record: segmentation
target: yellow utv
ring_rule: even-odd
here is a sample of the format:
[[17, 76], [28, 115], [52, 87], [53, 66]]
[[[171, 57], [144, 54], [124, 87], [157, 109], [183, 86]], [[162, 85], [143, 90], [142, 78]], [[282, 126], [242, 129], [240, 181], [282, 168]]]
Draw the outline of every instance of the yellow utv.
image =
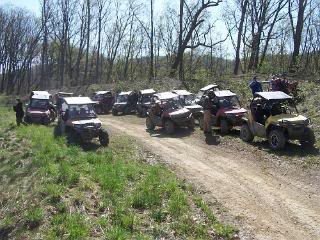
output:
[[302, 147], [309, 147], [315, 145], [315, 136], [313, 131], [311, 128], [311, 120], [299, 114], [292, 98], [292, 97], [281, 91], [276, 91], [274, 92], [256, 92], [250, 104], [250, 109], [243, 119], [243, 123], [241, 128], [240, 135], [241, 139], [246, 142], [252, 142], [255, 136], [268, 139], [271, 149], [276, 150], [283, 149], [289, 140], [299, 140]]

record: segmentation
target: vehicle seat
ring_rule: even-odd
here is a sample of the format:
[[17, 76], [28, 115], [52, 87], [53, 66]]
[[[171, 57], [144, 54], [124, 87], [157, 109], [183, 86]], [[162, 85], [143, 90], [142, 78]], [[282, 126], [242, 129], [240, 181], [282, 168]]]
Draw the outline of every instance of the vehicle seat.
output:
[[254, 114], [256, 122], [261, 123], [259, 124], [264, 124], [264, 112], [262, 107], [261, 104], [257, 104], [257, 106]]

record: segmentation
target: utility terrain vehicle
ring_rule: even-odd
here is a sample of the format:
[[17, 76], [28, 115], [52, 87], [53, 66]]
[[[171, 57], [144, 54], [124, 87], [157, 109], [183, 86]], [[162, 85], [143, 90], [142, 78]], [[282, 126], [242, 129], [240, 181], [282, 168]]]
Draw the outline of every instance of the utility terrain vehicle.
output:
[[[239, 100], [236, 94], [229, 90], [223, 90], [219, 91], [215, 91], [214, 94], [215, 96], [213, 100], [212, 123], [213, 126], [220, 127], [221, 134], [226, 134], [234, 127], [242, 125], [242, 119], [247, 110], [241, 107]], [[203, 129], [203, 117], [200, 120], [200, 128]]]
[[[164, 128], [167, 134], [172, 134], [177, 127], [187, 127], [193, 130], [195, 125], [194, 120], [192, 113], [181, 105], [178, 95], [171, 92], [165, 92], [159, 93], [154, 95], [153, 102], [153, 107], [148, 111], [146, 121], [146, 125], [147, 129], [151, 131], [155, 129], [156, 126]], [[158, 105], [161, 109], [155, 110]]]
[[207, 95], [210, 90], [214, 90], [215, 91], [219, 90], [219, 86], [216, 84], [211, 84], [209, 85], [208, 85], [200, 89], [197, 95], [196, 94], [195, 103], [196, 103], [202, 106], [203, 106], [204, 97]]
[[97, 114], [105, 114], [109, 112], [112, 109], [114, 101], [114, 98], [111, 92], [109, 91], [99, 91], [95, 92], [93, 97], [92, 99], [98, 103], [95, 106], [95, 110]]
[[120, 112], [125, 115], [130, 114], [135, 111], [136, 111], [137, 101], [138, 98], [137, 93], [136, 93], [132, 91], [127, 91], [129, 92], [122, 92], [116, 96], [116, 101], [113, 106], [112, 111], [112, 113], [115, 117]]
[[195, 103], [195, 98], [196, 98], [195, 94], [192, 93], [186, 90], [173, 90], [172, 92], [178, 95], [182, 106], [186, 108], [191, 112], [193, 117], [200, 122], [200, 118], [202, 117], [203, 113], [203, 107]]
[[137, 114], [142, 117], [146, 117], [147, 116], [147, 112], [148, 110], [151, 106], [151, 102], [153, 94], [157, 93], [152, 89], [146, 89], [144, 90], [140, 90], [138, 95], [137, 110]]
[[39, 95], [33, 94], [31, 97], [29, 104], [27, 104], [26, 113], [24, 120], [27, 123], [36, 123], [40, 124], [47, 125], [54, 121], [57, 115], [56, 112], [55, 107], [52, 102], [51, 99], [50, 94], [44, 95]]
[[311, 120], [301, 115], [298, 115], [297, 110], [292, 97], [283, 92], [276, 91], [274, 92], [257, 92], [252, 99], [250, 106], [250, 110], [245, 118], [243, 118], [243, 124], [241, 128], [240, 136], [243, 141], [249, 142], [253, 141], [254, 137], [257, 136], [268, 139], [271, 149], [276, 150], [283, 149], [289, 140], [299, 140], [302, 146], [313, 146], [315, 143], [315, 138], [314, 133], [310, 126]]
[[102, 125], [95, 112], [94, 107], [95, 102], [88, 97], [67, 97], [63, 99], [62, 108], [62, 113], [58, 121], [58, 126], [61, 133], [66, 133], [70, 135], [74, 141], [81, 143], [89, 142], [94, 138], [98, 138], [102, 146], [107, 146], [109, 142], [109, 137], [107, 131], [102, 128]]

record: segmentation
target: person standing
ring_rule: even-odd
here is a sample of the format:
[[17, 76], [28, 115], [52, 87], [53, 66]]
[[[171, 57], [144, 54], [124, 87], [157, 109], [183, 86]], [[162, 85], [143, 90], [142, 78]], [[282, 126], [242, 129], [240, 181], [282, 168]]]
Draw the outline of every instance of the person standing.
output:
[[16, 120], [17, 126], [21, 126], [20, 125], [22, 122], [24, 115], [24, 113], [22, 103], [20, 99], [20, 98], [15, 99], [17, 100], [17, 104], [13, 107], [13, 109], [16, 113]]
[[263, 90], [262, 91], [262, 86], [260, 82], [257, 80], [257, 76], [254, 76], [249, 85], [249, 86], [251, 89], [253, 95], [257, 92], [262, 92]]
[[212, 90], [210, 90], [208, 94], [204, 99], [203, 108], [204, 109], [203, 128], [204, 134], [211, 134], [212, 132], [211, 126], [212, 124], [212, 119], [211, 117], [213, 106], [214, 91]]

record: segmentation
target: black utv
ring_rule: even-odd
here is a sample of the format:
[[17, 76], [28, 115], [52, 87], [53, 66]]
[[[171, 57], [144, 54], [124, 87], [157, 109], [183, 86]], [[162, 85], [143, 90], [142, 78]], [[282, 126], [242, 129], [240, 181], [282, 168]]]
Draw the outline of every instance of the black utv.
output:
[[151, 89], [147, 89], [143, 90], [140, 90], [138, 96], [137, 108], [137, 112], [138, 116], [142, 117], [146, 117], [147, 116], [147, 112], [150, 107], [151, 107], [151, 103], [153, 95], [154, 94], [156, 93], [155, 90]]
[[127, 115], [132, 113], [136, 111], [138, 96], [137, 92], [129, 91], [127, 92], [122, 92], [117, 95], [116, 100], [113, 106], [112, 110], [112, 114], [115, 116], [122, 112], [123, 115]]

